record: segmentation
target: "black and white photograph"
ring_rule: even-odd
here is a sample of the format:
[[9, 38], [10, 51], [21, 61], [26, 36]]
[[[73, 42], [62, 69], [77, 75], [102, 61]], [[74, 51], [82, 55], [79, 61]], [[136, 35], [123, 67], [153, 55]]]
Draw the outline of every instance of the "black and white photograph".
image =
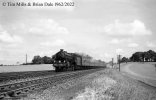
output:
[[0, 0], [0, 100], [156, 100], [156, 0]]

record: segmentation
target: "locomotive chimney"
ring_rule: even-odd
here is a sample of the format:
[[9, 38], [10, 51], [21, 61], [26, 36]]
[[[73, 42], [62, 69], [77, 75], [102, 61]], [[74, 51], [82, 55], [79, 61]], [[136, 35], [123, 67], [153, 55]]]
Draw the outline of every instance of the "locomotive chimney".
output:
[[60, 49], [60, 51], [65, 51], [62, 49]]

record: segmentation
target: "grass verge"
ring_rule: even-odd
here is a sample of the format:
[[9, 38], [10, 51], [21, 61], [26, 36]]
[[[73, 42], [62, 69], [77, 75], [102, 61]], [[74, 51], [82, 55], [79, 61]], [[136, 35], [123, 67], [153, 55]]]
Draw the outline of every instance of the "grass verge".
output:
[[113, 70], [107, 70], [107, 73], [105, 70], [105, 74], [102, 74], [98, 77], [93, 80], [90, 85], [86, 86], [84, 90], [79, 92], [75, 98], [72, 99], [75, 100], [156, 100], [156, 90], [141, 84], [141, 83], [137, 81], [126, 76], [123, 76], [120, 72]]

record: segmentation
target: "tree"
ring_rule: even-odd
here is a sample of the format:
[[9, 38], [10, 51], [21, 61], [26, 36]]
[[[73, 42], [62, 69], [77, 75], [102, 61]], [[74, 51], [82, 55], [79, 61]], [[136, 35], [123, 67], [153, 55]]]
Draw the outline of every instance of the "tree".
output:
[[131, 61], [137, 62], [141, 61], [141, 56], [142, 52], [137, 52], [135, 53], [134, 53], [130, 59], [131, 59]]
[[149, 57], [149, 61], [154, 61], [155, 56], [155, 52], [151, 50], [147, 51], [147, 54], [148, 52], [150, 59]]
[[32, 61], [33, 64], [42, 64], [43, 62], [42, 58], [38, 55], [36, 57], [35, 55]]
[[43, 63], [46, 64], [51, 64], [52, 63], [52, 59], [50, 57], [44, 56], [42, 59]]
[[151, 61], [149, 62], [156, 61], [156, 52], [151, 50], [144, 52], [137, 52], [133, 54], [132, 55], [130, 58], [131, 61], [138, 62]]
[[124, 57], [123, 57], [120, 62], [126, 62], [127, 63], [128, 62], [128, 58]]
[[154, 62], [156, 62], [156, 52], [154, 55]]

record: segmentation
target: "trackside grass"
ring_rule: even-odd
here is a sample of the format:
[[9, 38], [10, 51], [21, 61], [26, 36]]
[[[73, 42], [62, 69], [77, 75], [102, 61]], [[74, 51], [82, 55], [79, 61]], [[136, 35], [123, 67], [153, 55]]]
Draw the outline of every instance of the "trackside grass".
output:
[[116, 84], [116, 81], [110, 78], [106, 77], [100, 77], [96, 79], [95, 79], [90, 86], [86, 87], [84, 91], [79, 93], [78, 96], [73, 100], [98, 100], [96, 99], [101, 100], [110, 100], [114, 98], [113, 95], [114, 95], [114, 91], [111, 91], [111, 87]]
[[144, 85], [143, 85], [137, 81], [125, 76], [124, 76], [120, 73], [116, 71], [112, 70], [107, 70], [107, 73], [103, 74], [102, 74], [98, 77], [93, 80], [89, 86], [86, 86], [84, 90], [78, 93], [76, 97], [72, 100], [156, 100], [156, 90]]

